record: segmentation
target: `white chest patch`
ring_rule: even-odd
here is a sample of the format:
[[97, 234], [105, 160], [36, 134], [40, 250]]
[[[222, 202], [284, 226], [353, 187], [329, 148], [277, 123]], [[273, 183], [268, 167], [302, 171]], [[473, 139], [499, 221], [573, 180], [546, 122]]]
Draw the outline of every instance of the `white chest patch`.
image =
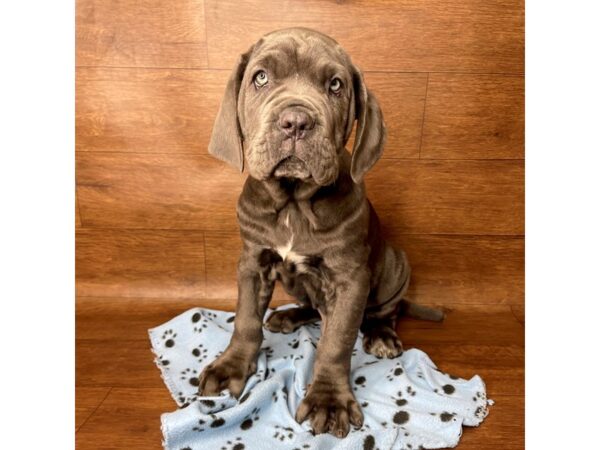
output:
[[[293, 231], [290, 238], [286, 245], [277, 247], [275, 250], [281, 257], [284, 261], [291, 262], [301, 266], [305, 261], [306, 257], [297, 253], [293, 251], [294, 237]], [[287, 228], [290, 228], [290, 212], [288, 211], [284, 220], [284, 223]]]

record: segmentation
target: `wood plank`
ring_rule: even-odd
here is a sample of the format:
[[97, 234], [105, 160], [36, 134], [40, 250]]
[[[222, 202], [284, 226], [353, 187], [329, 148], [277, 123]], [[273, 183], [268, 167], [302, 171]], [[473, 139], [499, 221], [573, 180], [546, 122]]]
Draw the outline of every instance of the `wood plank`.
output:
[[202, 0], [186, 0], [175, 2], [164, 2], [156, 0], [147, 0], [143, 2], [132, 0], [111, 1], [95, 0], [77, 0], [76, 5], [76, 65], [167, 67], [206, 67], [207, 63], [204, 5]]
[[[400, 235], [391, 233], [388, 237], [393, 245], [406, 251], [413, 270], [409, 297], [425, 304], [437, 304], [447, 306], [477, 304], [524, 304], [524, 242], [522, 238], [452, 236]], [[239, 236], [233, 233], [212, 233], [208, 232], [205, 241], [207, 281], [207, 297], [229, 299], [237, 299], [236, 271], [237, 263], [241, 249], [241, 242]], [[290, 300], [280, 289], [273, 298], [277, 300]]]
[[[387, 129], [387, 139], [383, 158], [418, 158], [420, 146], [427, 79], [426, 74], [365, 73], [365, 81], [368, 87], [374, 94], [378, 100], [382, 109]], [[347, 148], [352, 149], [353, 141], [348, 143]]]
[[78, 151], [108, 151], [162, 153], [207, 153], [207, 148], [214, 121], [229, 74], [225, 71], [157, 69], [78, 68], [76, 74], [77, 81], [76, 110], [76, 143]]
[[[157, 153], [197, 153], [206, 154], [214, 120], [229, 76], [229, 71], [157, 69], [79, 68], [77, 72], [76, 125], [76, 142], [78, 151], [107, 151]], [[369, 87], [380, 100], [388, 129], [388, 139], [384, 157], [403, 158], [418, 158], [419, 151], [427, 74], [392, 74], [370, 73], [365, 75]]]
[[[201, 155], [165, 155], [77, 152], [77, 180], [81, 211], [89, 227], [196, 229], [215, 231], [238, 230], [235, 209], [244, 178], [227, 165], [210, 157]], [[441, 234], [498, 234], [521, 235], [524, 230], [524, 161], [440, 161], [390, 160], [379, 162], [367, 177], [368, 193], [385, 227], [402, 233]]]
[[525, 305], [524, 303], [520, 305], [512, 305], [511, 308], [513, 314], [518, 322], [524, 327], [525, 326], [526, 318]]
[[366, 178], [368, 194], [384, 226], [397, 232], [429, 234], [482, 234], [522, 235], [524, 231], [524, 161], [431, 161], [393, 160], [378, 163]]
[[[400, 333], [405, 349], [418, 348], [426, 352], [441, 370], [460, 377], [469, 378], [476, 374], [480, 375], [487, 384], [490, 397], [498, 395], [521, 395], [524, 391], [524, 348], [519, 345], [504, 346], [500, 345], [483, 345], [467, 343], [446, 343], [445, 338], [450, 334], [441, 332], [437, 343], [420, 342], [420, 333]], [[76, 385], [83, 387], [160, 387], [162, 383], [159, 372], [154, 363], [149, 341], [141, 340], [136, 334], [136, 340], [90, 340], [78, 339], [76, 345]]]
[[76, 449], [81, 450], [101, 449], [106, 450], [112, 449], [119, 450], [125, 449], [132, 450], [163, 449], [161, 444], [162, 438], [160, 418], [161, 413], [175, 410], [176, 406], [165, 387], [157, 388], [150, 389], [120, 388], [113, 389], [98, 411], [93, 415], [79, 431], [76, 436]]
[[[104, 297], [79, 297], [76, 302], [76, 339], [95, 340], [148, 340], [147, 331], [194, 307], [233, 310], [227, 306], [235, 306], [235, 300], [209, 299], [184, 299], [168, 298], [160, 299]], [[480, 304], [478, 305], [457, 305], [452, 308], [445, 307], [446, 319], [441, 323], [437, 323], [404, 318], [399, 321], [397, 330], [401, 338], [407, 343], [416, 342], [420, 345], [438, 344], [442, 342], [449, 344], [457, 344], [475, 342], [481, 345], [492, 345], [524, 347], [524, 330], [513, 314], [509, 305], [501, 305]]]
[[524, 239], [520, 237], [456, 236], [401, 235], [393, 234], [388, 236], [389, 240], [393, 245], [406, 251], [412, 268], [412, 278], [409, 296], [420, 302], [448, 306], [476, 304], [524, 304], [525, 283], [524, 276]]
[[525, 396], [511, 397], [498, 396], [494, 398], [496, 404], [490, 408], [490, 412], [484, 423], [477, 428], [469, 427], [464, 427], [460, 443], [458, 447], [461, 450], [471, 449], [475, 450], [482, 449], [496, 449], [519, 450], [525, 449]]
[[88, 227], [133, 228], [226, 229], [237, 230], [236, 209], [237, 200], [245, 178], [227, 165], [209, 156], [191, 155], [163, 155], [79, 152], [77, 156], [77, 181], [80, 194], [80, 207]]
[[80, 211], [79, 206], [79, 201], [77, 195], [77, 193], [75, 193], [75, 227], [78, 228], [82, 227], [82, 223]]
[[203, 297], [205, 293], [204, 237], [202, 232], [193, 231], [145, 230], [111, 230], [81, 229], [76, 232], [76, 278], [77, 294], [82, 296], [165, 297]]
[[[132, 389], [120, 388], [113, 390], [98, 411], [77, 434], [77, 448], [81, 450], [104, 449], [121, 449], [125, 448], [133, 450], [161, 449], [160, 414], [175, 410], [174, 404], [164, 389]], [[497, 396], [489, 415], [481, 426], [477, 428], [465, 427], [459, 446], [461, 450], [477, 450], [496, 449], [519, 450], [524, 448], [524, 398], [520, 396]]]
[[482, 2], [475, 0], [456, 2], [449, 0], [391, 0], [339, 2], [324, 2], [316, 0], [297, 2], [288, 0], [283, 2], [265, 1], [239, 2], [232, 0], [207, 0], [206, 5], [209, 63], [210, 68], [231, 68], [238, 54], [244, 52], [262, 35], [273, 30], [293, 26], [303, 26], [317, 29], [335, 38], [350, 54], [355, 62], [365, 70], [427, 72], [461, 71], [474, 72], [503, 72], [522, 73], [524, 69], [524, 2], [520, 0]]
[[192, 308], [200, 306], [213, 309], [225, 309], [219, 300], [169, 298], [134, 298], [112, 297], [77, 297], [76, 302], [76, 338], [88, 340], [140, 340], [148, 343], [148, 329], [155, 327]]
[[75, 425], [77, 430], [84, 424], [100, 405], [104, 401], [110, 390], [108, 387], [96, 388], [76, 387]]
[[[131, 334], [133, 340], [114, 339], [100, 340], [90, 340], [76, 339], [76, 387], [164, 387], [159, 371], [153, 362], [154, 356], [150, 348], [150, 342], [146, 332], [138, 334], [136, 329]], [[144, 334], [147, 339], [141, 339]]]
[[507, 76], [431, 74], [429, 79], [421, 154], [421, 158], [456, 159], [515, 159], [524, 157], [524, 78]]

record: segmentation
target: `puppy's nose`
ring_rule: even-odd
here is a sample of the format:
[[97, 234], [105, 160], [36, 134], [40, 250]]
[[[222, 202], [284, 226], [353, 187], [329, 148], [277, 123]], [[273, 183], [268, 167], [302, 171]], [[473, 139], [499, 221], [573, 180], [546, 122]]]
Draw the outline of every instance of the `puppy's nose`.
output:
[[306, 112], [296, 109], [288, 109], [283, 111], [279, 119], [279, 126], [286, 136], [295, 138], [296, 139], [301, 139], [305, 138], [309, 131], [313, 129], [315, 124], [313, 117]]

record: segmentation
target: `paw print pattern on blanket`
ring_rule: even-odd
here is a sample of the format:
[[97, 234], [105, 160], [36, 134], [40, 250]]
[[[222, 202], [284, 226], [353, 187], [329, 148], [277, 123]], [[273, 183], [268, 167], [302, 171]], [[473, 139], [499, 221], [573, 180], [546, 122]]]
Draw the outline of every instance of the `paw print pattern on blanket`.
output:
[[365, 388], [367, 380], [365, 376], [361, 375], [357, 377], [354, 380], [355, 387], [353, 388], [355, 392], [359, 387], [361, 388]]
[[226, 441], [226, 445], [222, 446], [220, 450], [245, 450], [246, 448], [245, 444], [242, 442], [242, 438], [237, 436], [234, 440], [230, 440]]
[[165, 347], [170, 348], [175, 346], [175, 338], [177, 337], [177, 333], [175, 333], [172, 329], [168, 329], [166, 330], [165, 330], [162, 336], [162, 339], [164, 343]]
[[421, 445], [425, 448], [440, 448], [454, 445], [460, 437], [461, 425], [478, 425], [488, 413], [485, 386], [479, 376], [469, 380], [457, 379], [439, 370], [423, 352], [411, 348], [395, 359], [378, 359], [362, 350], [362, 335], [357, 336], [349, 381], [365, 418], [360, 429], [352, 429], [346, 439], [341, 440], [329, 435], [313, 435], [307, 427], [298, 425], [294, 420], [296, 409], [313, 377], [312, 369], [321, 329], [319, 325], [303, 326], [288, 335], [265, 333], [255, 372], [249, 379], [242, 396], [236, 400], [226, 390], [217, 397], [198, 396], [198, 375], [226, 348], [233, 330], [234, 316], [230, 313], [194, 308], [150, 332], [156, 363], [168, 387], [181, 409], [163, 415], [161, 419], [166, 450], [264, 450], [271, 447], [286, 450], [314, 450], [318, 449], [341, 450], [417, 450]]
[[193, 329], [196, 333], [200, 333], [204, 330], [208, 328], [208, 322], [207, 318], [203, 316], [201, 312], [197, 312], [192, 315], [191, 320], [194, 325]]
[[188, 380], [189, 384], [195, 387], [198, 387], [199, 385], [198, 373], [196, 369], [187, 368], [180, 372], [180, 378], [183, 380]]
[[202, 345], [204, 344], [200, 344], [192, 350], [192, 355], [197, 358], [199, 363], [203, 362], [207, 357], [208, 350]]
[[260, 408], [254, 408], [250, 414], [246, 416], [240, 425], [241, 430], [249, 430], [254, 424], [254, 423], [260, 419], [259, 415], [258, 415], [260, 411]]
[[287, 440], [293, 440], [295, 436], [295, 433], [292, 427], [284, 427], [277, 425], [275, 425], [275, 433], [272, 437], [282, 442], [284, 442]]
[[364, 439], [363, 443], [363, 447], [362, 450], [380, 450], [379, 447], [376, 447], [376, 441], [374, 436], [372, 435], [367, 435]]
[[408, 402], [409, 401], [403, 398], [402, 397], [402, 392], [398, 390], [397, 397], [391, 397], [394, 402], [397, 406], [405, 406]]
[[401, 376], [404, 372], [402, 368], [400, 363], [396, 363], [396, 366], [390, 370], [387, 376], [387, 380], [390, 381], [395, 381], [396, 378]]
[[227, 422], [222, 417], [218, 417], [214, 414], [210, 414], [211, 420], [207, 421], [203, 419], [198, 419], [198, 426], [192, 427], [192, 431], [203, 432], [208, 428], [218, 428], [223, 426]]

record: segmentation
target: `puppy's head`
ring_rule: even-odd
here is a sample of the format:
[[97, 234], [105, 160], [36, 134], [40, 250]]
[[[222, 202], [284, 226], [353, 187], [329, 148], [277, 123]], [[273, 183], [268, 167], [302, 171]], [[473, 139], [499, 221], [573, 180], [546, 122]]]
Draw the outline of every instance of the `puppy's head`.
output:
[[351, 165], [351, 176], [357, 184], [381, 156], [385, 138], [385, 127], [378, 103], [366, 87], [361, 73], [352, 63], [349, 57], [336, 41], [316, 31], [300, 28], [291, 28], [267, 34], [241, 56], [229, 80], [214, 127], [209, 146], [210, 153], [243, 171], [245, 159], [249, 174], [259, 180], [284, 177], [301, 179], [325, 186], [334, 182], [338, 178], [340, 164], [339, 159], [352, 130], [354, 121], [358, 121]]

